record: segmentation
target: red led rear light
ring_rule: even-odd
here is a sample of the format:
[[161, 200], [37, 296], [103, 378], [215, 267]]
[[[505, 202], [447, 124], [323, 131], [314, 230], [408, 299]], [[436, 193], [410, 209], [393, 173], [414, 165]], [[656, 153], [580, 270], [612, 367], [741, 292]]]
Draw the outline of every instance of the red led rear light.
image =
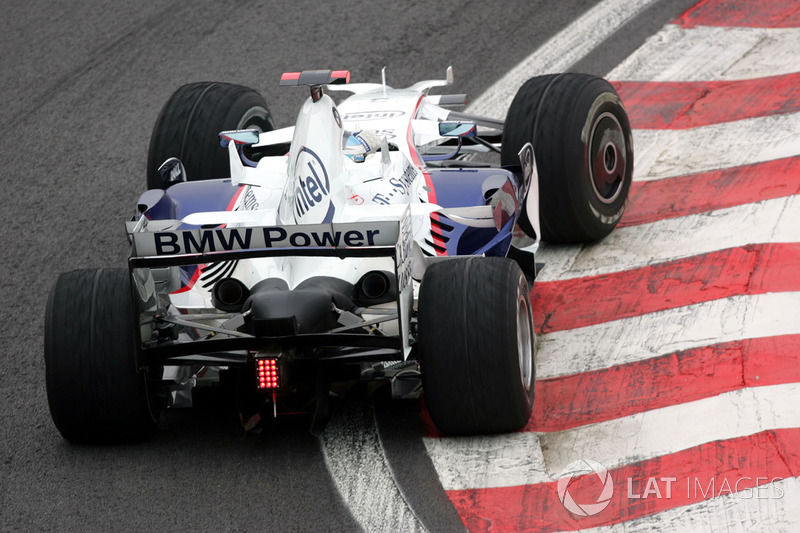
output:
[[262, 359], [256, 359], [257, 367], [256, 366], [257, 382], [258, 388], [264, 390], [275, 390], [280, 388], [281, 382], [277, 358], [264, 358]]

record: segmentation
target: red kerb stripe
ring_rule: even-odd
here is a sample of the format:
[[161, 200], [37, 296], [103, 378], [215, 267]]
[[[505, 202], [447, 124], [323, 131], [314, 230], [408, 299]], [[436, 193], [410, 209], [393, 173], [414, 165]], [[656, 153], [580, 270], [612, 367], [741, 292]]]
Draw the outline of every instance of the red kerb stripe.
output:
[[[734, 439], [712, 442], [682, 451], [609, 470], [613, 484], [613, 494], [607, 507], [595, 515], [582, 517], [571, 514], [559, 500], [556, 481], [532, 485], [447, 491], [468, 530], [476, 532], [501, 531], [561, 531], [603, 526], [629, 521], [717, 497], [738, 493], [738, 497], [753, 499], [782, 498], [782, 487], [766, 485], [772, 481], [800, 476], [800, 428], [766, 431]], [[595, 503], [603, 488], [598, 475], [588, 474], [572, 480], [566, 488], [575, 503]]]
[[756, 27], [779, 28], [800, 27], [800, 4], [795, 0], [771, 0], [765, 1], [743, 0], [703, 0], [672, 22], [686, 28], [690, 28], [698, 26]]
[[655, 358], [579, 374], [537, 381], [533, 416], [525, 431], [554, 432], [619, 418], [651, 410], [685, 403], [748, 387], [763, 386], [800, 382], [800, 335], [782, 336], [741, 340], [687, 350]]
[[532, 304], [535, 323], [539, 334], [591, 325], [738, 295], [752, 295], [770, 292], [787, 292], [800, 290], [800, 243], [765, 243], [723, 250], [626, 271], [575, 279], [535, 282], [532, 292]]
[[745, 119], [800, 111], [800, 97], [796, 89], [800, 81], [800, 73], [782, 75], [753, 79], [730, 81], [662, 82], [617, 81], [612, 83], [625, 104], [633, 127], [640, 129], [683, 129], [735, 121]]
[[[800, 382], [800, 335], [781, 336], [740, 340], [686, 350], [663, 356], [584, 373], [537, 381], [533, 415], [523, 431], [542, 432], [556, 432], [624, 417], [650, 410], [686, 403], [749, 387], [766, 386]], [[425, 436], [429, 438], [443, 437], [432, 421], [422, 402], [421, 419]]]
[[629, 201], [619, 227], [624, 227], [747, 204], [777, 198], [800, 194], [800, 157], [792, 157], [755, 164], [659, 180], [636, 182], [632, 184]]

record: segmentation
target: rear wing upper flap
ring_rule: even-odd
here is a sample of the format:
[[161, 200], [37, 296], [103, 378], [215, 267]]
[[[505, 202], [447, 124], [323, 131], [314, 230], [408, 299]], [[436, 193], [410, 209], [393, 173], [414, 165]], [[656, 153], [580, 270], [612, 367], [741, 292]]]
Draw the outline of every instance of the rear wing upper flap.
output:
[[294, 251], [299, 256], [304, 249], [326, 249], [332, 251], [332, 255], [341, 255], [349, 249], [395, 247], [400, 236], [399, 221], [385, 221], [283, 226], [220, 227], [177, 230], [174, 224], [182, 221], [158, 221], [162, 228], [147, 226], [147, 231], [132, 232], [134, 228], [129, 226], [133, 243], [132, 257], [162, 257], [200, 255], [204, 256], [214, 254], [215, 260], [226, 259], [222, 255], [245, 251], [263, 251], [264, 256], [274, 255], [269, 251], [282, 250]]

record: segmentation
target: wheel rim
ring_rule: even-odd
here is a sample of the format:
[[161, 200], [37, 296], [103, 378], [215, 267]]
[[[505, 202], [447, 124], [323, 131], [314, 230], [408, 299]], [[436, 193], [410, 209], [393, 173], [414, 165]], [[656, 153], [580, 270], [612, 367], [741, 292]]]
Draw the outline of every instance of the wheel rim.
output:
[[594, 125], [589, 142], [589, 154], [590, 162], [589, 169], [592, 186], [598, 200], [609, 205], [619, 198], [623, 188], [627, 166], [627, 147], [622, 127], [616, 116], [609, 112], [599, 115]]
[[533, 359], [532, 355], [533, 347], [533, 338], [530, 319], [530, 304], [526, 294], [523, 292], [518, 300], [517, 321], [517, 339], [518, 361], [522, 383], [525, 389], [529, 391], [532, 385], [533, 367]]
[[274, 129], [269, 113], [264, 107], [252, 107], [240, 120], [236, 129], [256, 129], [263, 133]]

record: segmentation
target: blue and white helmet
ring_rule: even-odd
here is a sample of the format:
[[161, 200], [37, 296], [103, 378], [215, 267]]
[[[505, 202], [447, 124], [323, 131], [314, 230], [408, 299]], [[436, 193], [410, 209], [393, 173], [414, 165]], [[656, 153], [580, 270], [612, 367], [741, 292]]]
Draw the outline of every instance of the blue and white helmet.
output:
[[368, 155], [376, 153], [380, 150], [381, 140], [377, 132], [368, 130], [363, 130], [346, 134], [345, 132], [344, 154], [352, 160], [356, 162], [364, 162]]

